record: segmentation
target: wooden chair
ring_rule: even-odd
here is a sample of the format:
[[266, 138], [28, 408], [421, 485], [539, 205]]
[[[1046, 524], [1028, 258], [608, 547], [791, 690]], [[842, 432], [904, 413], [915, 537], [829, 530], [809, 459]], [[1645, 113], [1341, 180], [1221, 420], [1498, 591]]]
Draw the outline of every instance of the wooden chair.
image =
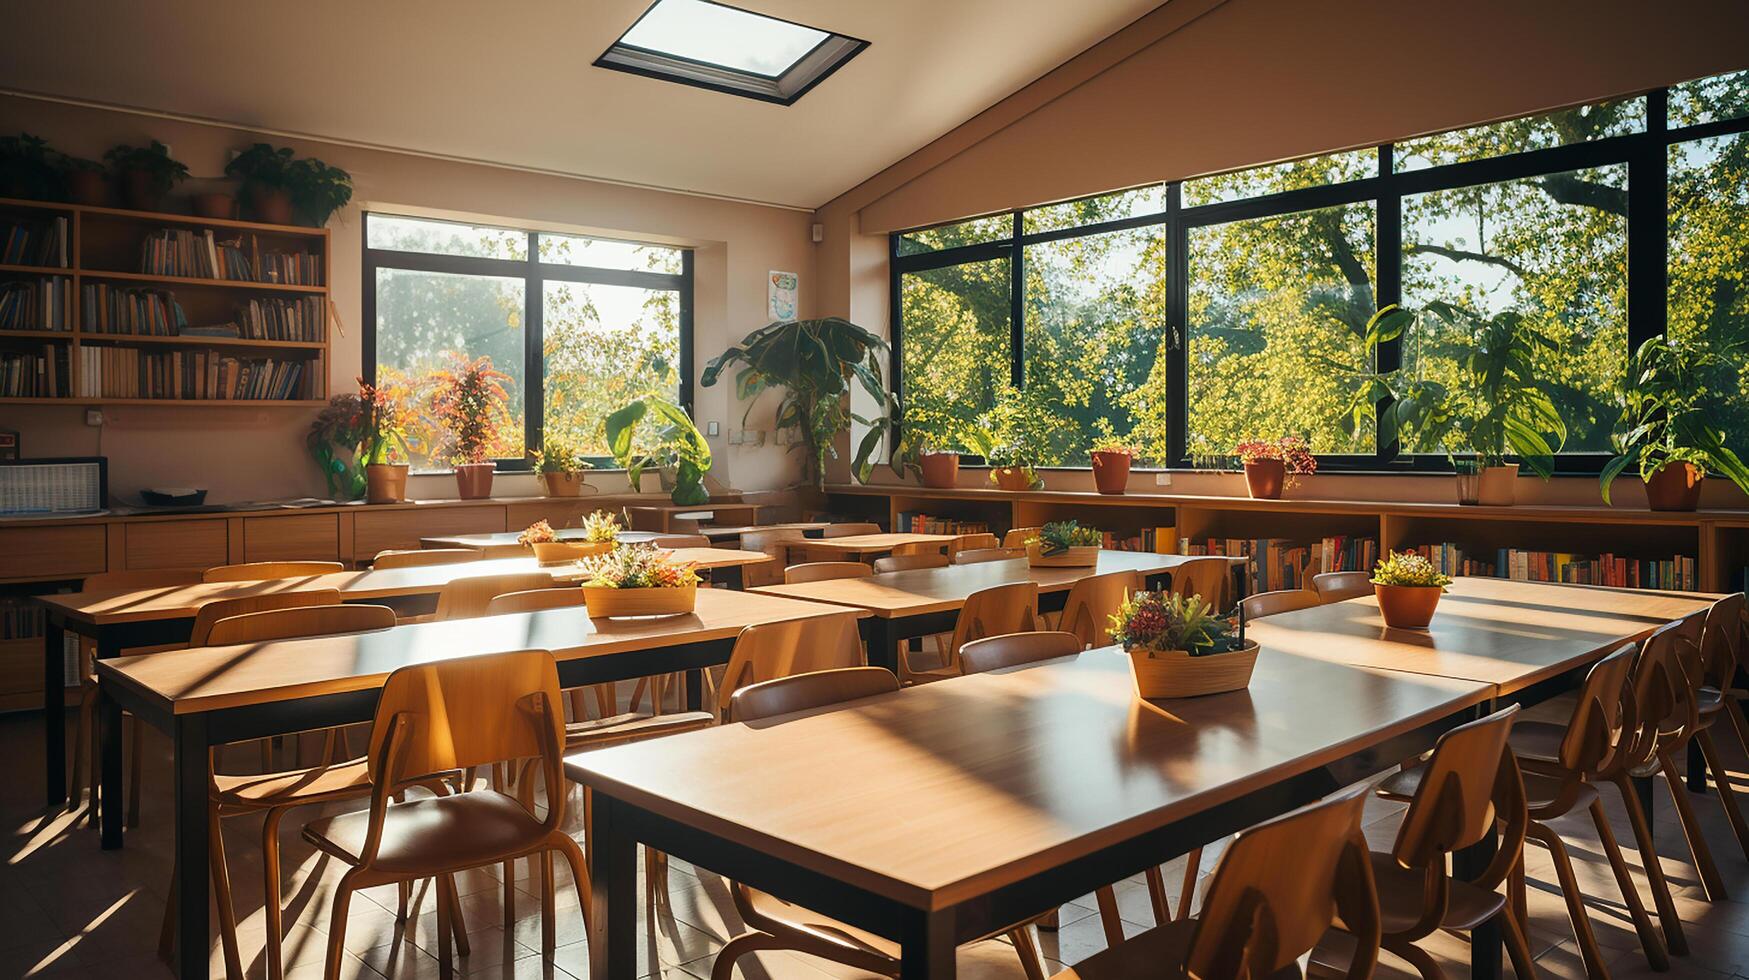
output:
[[1255, 594], [1247, 597], [1241, 602], [1244, 618], [1249, 620], [1321, 605], [1318, 594], [1310, 590], [1300, 589], [1286, 589]]
[[1032, 581], [1022, 581], [983, 589], [969, 595], [959, 613], [953, 634], [943, 654], [944, 661], [940, 667], [920, 668], [910, 662], [914, 651], [900, 651], [901, 681], [909, 683], [927, 682], [960, 675], [959, 651], [966, 643], [986, 637], [1037, 630], [1037, 609], [1038, 585]]
[[1365, 789], [1353, 789], [1243, 831], [1224, 853], [1212, 876], [1201, 916], [1162, 924], [1088, 957], [1052, 980], [1115, 980], [1138, 977], [1263, 979], [1300, 976], [1297, 960], [1314, 948], [1336, 919], [1357, 937], [1345, 976], [1357, 980], [1373, 976], [1380, 943], [1380, 904], [1361, 824]]
[[[1521, 868], [1528, 818], [1519, 770], [1507, 740], [1519, 709], [1514, 705], [1444, 733], [1417, 782], [1390, 853], [1372, 852], [1370, 858], [1379, 900], [1383, 948], [1410, 962], [1428, 980], [1444, 976], [1434, 959], [1415, 943], [1437, 931], [1466, 932], [1491, 921], [1499, 922], [1515, 975], [1524, 979], [1536, 976], [1522, 923], [1498, 888]], [[1464, 879], [1448, 872], [1448, 856], [1497, 832], [1501, 838], [1494, 859], [1475, 879]]]
[[871, 577], [875, 570], [870, 566], [861, 562], [847, 561], [822, 561], [788, 566], [784, 571], [784, 584], [795, 584], [822, 580]]
[[649, 544], [654, 547], [667, 549], [711, 547], [711, 541], [707, 536], [700, 534], [661, 534], [650, 539]]
[[1373, 594], [1374, 590], [1370, 580], [1371, 572], [1361, 571], [1320, 572], [1312, 577], [1313, 588], [1322, 603], [1330, 603]]
[[1171, 569], [1171, 583], [1169, 591], [1182, 597], [1201, 596], [1220, 610], [1226, 609], [1232, 575], [1232, 563], [1225, 557], [1202, 557], [1189, 560]]
[[1121, 571], [1089, 576], [1076, 581], [1070, 590], [1057, 623], [1057, 628], [1077, 636], [1085, 648], [1102, 646], [1110, 641], [1106, 633], [1110, 616], [1114, 614], [1128, 595], [1143, 590], [1144, 582], [1141, 573], [1133, 571]]
[[837, 668], [865, 666], [866, 660], [854, 615], [847, 613], [744, 627], [737, 638], [717, 692], [718, 713], [726, 714], [726, 707], [737, 691], [746, 686], [778, 678]]
[[[584, 604], [585, 598], [581, 588], [542, 588], [496, 595], [488, 603], [483, 615], [489, 616], [576, 607]], [[615, 685], [610, 681], [590, 686], [596, 700], [598, 715], [604, 719], [616, 713]], [[580, 687], [566, 691], [570, 698], [573, 720], [583, 720], [586, 716]]]
[[963, 550], [995, 548], [999, 548], [1001, 544], [994, 534], [987, 533], [973, 533], [959, 535], [946, 544], [946, 553], [950, 559]]
[[1030, 665], [1079, 653], [1086, 648], [1074, 633], [1057, 631], [1035, 631], [988, 637], [966, 643], [960, 650], [960, 663], [963, 674], [974, 674], [997, 670]]
[[918, 557], [941, 556], [944, 560], [942, 564], [946, 564], [947, 555], [944, 549], [946, 543], [938, 542], [904, 542], [894, 546], [889, 554], [893, 557]]
[[829, 539], [869, 534], [877, 534], [882, 532], [880, 525], [873, 523], [846, 522], [830, 524], [823, 530], [822, 538]]
[[481, 560], [485, 553], [477, 549], [433, 549], [384, 550], [377, 553], [371, 564], [372, 569], [385, 569], [432, 566]]
[[487, 610], [495, 596], [508, 593], [554, 587], [555, 583], [551, 575], [541, 572], [522, 573], [461, 577], [447, 582], [439, 594], [434, 618], [439, 621], [479, 617], [487, 614]]
[[1036, 536], [1042, 531], [1042, 527], [1036, 526], [1011, 528], [1002, 538], [1001, 547], [1025, 549], [1027, 539]]
[[[550, 652], [533, 650], [445, 660], [400, 668], [386, 680], [375, 716], [367, 760], [370, 802], [366, 810], [315, 820], [303, 827], [304, 839], [348, 868], [333, 890], [325, 975], [330, 980], [339, 977], [351, 897], [359, 888], [437, 878], [440, 976], [452, 976], [452, 913], [458, 904], [453, 873], [538, 855], [542, 904], [541, 953], [549, 964], [555, 944], [553, 851], [562, 853], [587, 908], [589, 883], [581, 849], [565, 830], [566, 779], [562, 767], [563, 721], [556, 667]], [[396, 789], [478, 767], [536, 758], [544, 775], [546, 814], [537, 816], [529, 786], [521, 800], [489, 788], [392, 803]]]
[[949, 560], [945, 554], [937, 553], [905, 554], [901, 555], [896, 553], [890, 556], [876, 559], [873, 563], [873, 571], [878, 574], [916, 569], [948, 567]]
[[793, 545], [799, 545], [806, 540], [802, 530], [795, 528], [773, 528], [743, 532], [741, 540], [742, 550], [760, 552], [773, 556], [773, 562], [744, 566], [742, 571], [744, 587], [778, 584], [783, 579], [781, 570], [789, 565], [789, 548]]
[[1026, 557], [1025, 549], [993, 548], [962, 549], [953, 555], [950, 562], [955, 565], [964, 565], [988, 562], [1009, 560]]
[[1745, 858], [1749, 860], [1749, 830], [1740, 811], [1735, 791], [1726, 775], [1728, 770], [1713, 738], [1713, 729], [1722, 717], [1729, 719], [1742, 749], [1749, 753], [1749, 723], [1732, 688], [1740, 666], [1740, 650], [1745, 610], [1745, 595], [1739, 592], [1719, 600], [1710, 607], [1704, 621], [1696, 669], [1689, 674], [1690, 680], [1699, 685], [1696, 691], [1698, 721], [1695, 737], [1714, 780], [1719, 799]]
[[210, 583], [217, 582], [234, 582], [315, 576], [336, 573], [344, 570], [343, 564], [335, 561], [263, 561], [210, 567], [203, 573], [202, 581]]
[[[719, 952], [712, 968], [712, 980], [731, 980], [737, 959], [757, 950], [796, 950], [856, 969], [898, 978], [901, 952], [898, 944], [733, 880], [729, 882], [731, 896], [741, 917], [751, 931], [731, 939]], [[726, 717], [732, 722], [753, 724], [783, 715], [820, 708], [845, 701], [894, 692], [896, 686], [890, 674], [880, 668], [852, 667], [817, 671], [747, 685], [731, 693], [726, 701]], [[1042, 962], [1027, 922], [994, 932], [990, 938], [1006, 933], [1016, 946], [1027, 980], [1044, 980]]]

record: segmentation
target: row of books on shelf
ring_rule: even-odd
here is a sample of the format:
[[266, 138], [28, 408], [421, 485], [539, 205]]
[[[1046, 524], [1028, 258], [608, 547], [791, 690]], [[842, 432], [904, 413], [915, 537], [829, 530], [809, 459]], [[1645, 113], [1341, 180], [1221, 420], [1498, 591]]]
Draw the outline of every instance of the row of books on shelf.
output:
[[0, 597], [0, 641], [35, 638], [42, 636], [44, 623], [42, 606], [27, 596]]
[[1692, 590], [1700, 587], [1697, 561], [1693, 556], [1676, 555], [1669, 559], [1643, 559], [1606, 553], [1598, 555], [1584, 555], [1562, 552], [1499, 548], [1490, 562], [1466, 555], [1454, 544], [1446, 543], [1413, 549], [1435, 561], [1447, 575], [1484, 575], [1519, 580], [1616, 587], [1670, 590]]
[[900, 512], [897, 516], [895, 524], [895, 533], [955, 534], [988, 533], [990, 528], [987, 522], [977, 521], [965, 521], [928, 515], [916, 512]]
[[1247, 593], [1292, 589], [1309, 588], [1311, 576], [1320, 572], [1361, 568], [1370, 569], [1377, 559], [1377, 539], [1338, 536], [1325, 538], [1314, 544], [1298, 542], [1285, 538], [1227, 539], [1208, 538], [1197, 540], [1186, 537], [1179, 539], [1179, 554], [1198, 556], [1244, 556], [1249, 558], [1245, 571]]
[[1132, 534], [1102, 530], [1102, 548], [1109, 550], [1152, 553], [1174, 553], [1179, 541], [1175, 527], [1161, 527], [1143, 528]]
[[63, 344], [43, 344], [40, 351], [0, 350], [0, 398], [65, 397], [69, 388], [68, 347]]
[[187, 325], [186, 316], [172, 293], [157, 290], [115, 287], [100, 283], [85, 283], [81, 290], [80, 328], [85, 332], [146, 336], [177, 336]]
[[4, 247], [0, 251], [0, 264], [43, 266], [61, 268], [68, 268], [69, 225], [66, 216], [36, 221], [12, 221], [0, 226], [4, 231]]
[[199, 231], [167, 228], [148, 235], [141, 245], [140, 273], [157, 275], [313, 286], [323, 285], [323, 257], [307, 252], [262, 252], [255, 235], [233, 239], [219, 240], [211, 229]]
[[153, 352], [123, 347], [82, 347], [79, 385], [81, 397], [216, 400], [286, 400], [320, 398], [321, 359], [240, 358], [205, 349]]
[[31, 281], [19, 281], [0, 284], [0, 330], [23, 330], [66, 331], [70, 329], [71, 279], [64, 277], [46, 277]]
[[321, 342], [325, 334], [325, 298], [320, 296], [308, 296], [296, 299], [265, 298], [253, 299], [239, 308], [237, 323], [240, 337], [247, 339], [305, 342]]

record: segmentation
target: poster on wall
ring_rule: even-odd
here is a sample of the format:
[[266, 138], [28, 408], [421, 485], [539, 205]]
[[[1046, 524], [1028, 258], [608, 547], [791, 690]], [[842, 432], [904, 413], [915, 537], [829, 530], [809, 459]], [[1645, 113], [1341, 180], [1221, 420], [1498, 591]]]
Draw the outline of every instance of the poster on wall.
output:
[[789, 321], [797, 318], [797, 299], [799, 283], [799, 276], [792, 272], [770, 271], [768, 279], [768, 310], [770, 318], [776, 321]]

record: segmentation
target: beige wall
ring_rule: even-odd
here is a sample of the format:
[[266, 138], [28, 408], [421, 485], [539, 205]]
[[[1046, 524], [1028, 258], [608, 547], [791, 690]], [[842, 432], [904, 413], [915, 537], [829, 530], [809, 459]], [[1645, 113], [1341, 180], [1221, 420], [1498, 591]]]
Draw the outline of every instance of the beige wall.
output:
[[[730, 342], [766, 322], [765, 278], [771, 269], [803, 272], [801, 304], [809, 312], [817, 292], [808, 274], [813, 266], [806, 213], [346, 146], [263, 137], [352, 172], [356, 188], [354, 205], [331, 220], [333, 295], [342, 322], [332, 344], [331, 391], [345, 390], [361, 369], [361, 207], [467, 215], [532, 226], [594, 233], [695, 247], [695, 399], [700, 427], [717, 420], [723, 434], [711, 440], [717, 461], [713, 475], [725, 485], [754, 490], [786, 486], [795, 480], [795, 458], [773, 444], [751, 450], [726, 444], [728, 430], [740, 427], [743, 408], [728, 385], [697, 388], [697, 371]], [[323, 483], [301, 442], [313, 411], [238, 407], [108, 407], [103, 430], [85, 427], [83, 407], [70, 406], [0, 406], [0, 428], [19, 429], [28, 455], [105, 454], [110, 458], [111, 491], [129, 497], [141, 486], [207, 486], [214, 502], [323, 494]], [[159, 138], [201, 179], [220, 176], [229, 151], [260, 139], [246, 131], [0, 95], [0, 132], [29, 131], [68, 153], [95, 158], [112, 145]], [[415, 478], [411, 491], [415, 497], [454, 497], [454, 482], [446, 477]], [[532, 477], [501, 477], [499, 489], [509, 494], [534, 493]], [[759, 406], [746, 425], [769, 430], [775, 400]], [[593, 481], [610, 490], [624, 485], [623, 478], [602, 476]]]

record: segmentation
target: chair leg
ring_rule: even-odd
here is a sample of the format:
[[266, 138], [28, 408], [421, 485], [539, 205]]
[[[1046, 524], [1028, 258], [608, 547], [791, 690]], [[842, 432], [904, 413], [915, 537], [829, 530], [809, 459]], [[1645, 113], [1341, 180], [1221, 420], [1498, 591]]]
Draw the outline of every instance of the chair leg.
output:
[[713, 964], [711, 980], [732, 980], [735, 964], [742, 955], [759, 950], [780, 948], [780, 944], [771, 936], [762, 932], [754, 931], [737, 937], [729, 941], [719, 952]]
[[1621, 795], [1645, 870], [1668, 950], [1675, 955], [1686, 955], [1689, 950], [1679, 917], [1676, 911], [1668, 881], [1664, 874], [1647, 819], [1640, 803], [1639, 797], [1626, 773], [1621, 773], [1610, 779]]
[[1025, 926], [1009, 931], [1008, 936], [1015, 945], [1025, 977], [1029, 980], [1046, 980], [1039, 950], [1035, 942], [1030, 928]]
[[1600, 798], [1591, 803], [1590, 811], [1604, 851], [1621, 890], [1649, 965], [1656, 971], [1668, 970], [1670, 961], [1662, 940], [1653, 926], [1612, 830]]
[[1162, 871], [1159, 865], [1150, 865], [1145, 872], [1145, 879], [1156, 924], [1161, 926], [1172, 918], [1166, 895]]
[[[93, 734], [95, 722], [95, 687], [81, 684], [81, 699], [75, 727], [71, 769], [67, 805], [68, 810], [76, 810], [80, 801], [80, 789], [86, 770], [87, 747], [95, 744], [97, 740]], [[92, 795], [91, 806], [95, 810], [96, 798]]]
[[582, 850], [570, 835], [561, 831], [556, 831], [553, 835], [553, 843], [569, 865], [575, 886], [579, 894], [581, 909], [587, 927], [591, 909], [591, 882]]
[[407, 880], [397, 881], [398, 893], [398, 904], [396, 918], [397, 924], [404, 924], [408, 917], [412, 883]]
[[1514, 865], [1508, 880], [1508, 896], [1509, 906], [1523, 928], [1528, 928], [1527, 879], [1524, 862], [1522, 858]]
[[1423, 980], [1444, 980], [1445, 973], [1431, 955], [1411, 942], [1402, 942], [1386, 941], [1384, 948], [1411, 964]]
[[450, 926], [457, 954], [464, 958], [471, 956], [471, 945], [468, 938], [465, 920], [453, 874], [446, 874], [438, 884], [448, 897], [450, 910]]
[[1696, 736], [1709, 769], [1713, 775], [1719, 799], [1745, 858], [1749, 860], [1749, 826], [1745, 822], [1737, 801], [1735, 792], [1709, 728], [1703, 728], [1696, 732]]
[[265, 930], [265, 954], [269, 980], [283, 980], [283, 938], [281, 876], [279, 829], [285, 808], [276, 807], [268, 810], [264, 817], [261, 842], [263, 863]]
[[451, 980], [453, 975], [452, 918], [453, 905], [451, 901], [449, 891], [442, 883], [449, 877], [443, 874], [437, 883], [437, 916], [439, 943], [439, 951], [438, 955], [440, 976], [443, 980]]
[[[635, 710], [649, 688], [650, 678], [638, 678], [635, 684], [629, 701], [628, 710]], [[654, 706], [652, 698], [652, 714]]]
[[[1584, 903], [1584, 897], [1571, 864], [1570, 856], [1559, 835], [1545, 824], [1533, 820], [1528, 827], [1529, 836], [1546, 847], [1550, 852], [1587, 975], [1592, 980], [1606, 979], [1609, 975]], [[1520, 926], [1518, 909], [1513, 908], [1503, 917], [1511, 920], [1515, 928]]]
[[[231, 980], [242, 980], [243, 973], [238, 950], [235, 912], [223, 846], [221, 822], [217, 805], [208, 805], [209, 862], [214, 892], [213, 896], [218, 907], [220, 931], [227, 976]], [[183, 957], [206, 955], [206, 950], [180, 950]]]
[[129, 741], [127, 762], [129, 770], [126, 824], [127, 828], [138, 828], [140, 824], [140, 808], [144, 726], [137, 716], [129, 714]]
[[555, 936], [555, 877], [552, 851], [549, 849], [539, 852], [537, 859], [540, 868], [541, 890], [541, 954], [550, 960], [556, 947]]
[[1717, 867], [1692, 804], [1692, 799], [1686, 787], [1686, 776], [1676, 764], [1671, 753], [1660, 749], [1658, 753], [1660, 765], [1706, 897], [1709, 902], [1725, 901], [1728, 896], [1722, 877]]
[[1521, 980], [1534, 980], [1536, 973], [1526, 935], [1516, 918], [1510, 914], [1501, 914], [1502, 932], [1506, 953], [1512, 964], [1515, 975]]
[[1114, 948], [1124, 941], [1124, 934], [1114, 890], [1111, 886], [1103, 886], [1094, 891], [1098, 912], [1108, 948]]
[[339, 980], [343, 956], [345, 933], [349, 908], [358, 873], [354, 868], [344, 874], [337, 884], [331, 900], [330, 925], [328, 932], [328, 945], [325, 962], [324, 980]]
[[1182, 889], [1177, 908], [1177, 919], [1183, 919], [1189, 916], [1200, 871], [1203, 848], [1199, 846], [1188, 854]]

